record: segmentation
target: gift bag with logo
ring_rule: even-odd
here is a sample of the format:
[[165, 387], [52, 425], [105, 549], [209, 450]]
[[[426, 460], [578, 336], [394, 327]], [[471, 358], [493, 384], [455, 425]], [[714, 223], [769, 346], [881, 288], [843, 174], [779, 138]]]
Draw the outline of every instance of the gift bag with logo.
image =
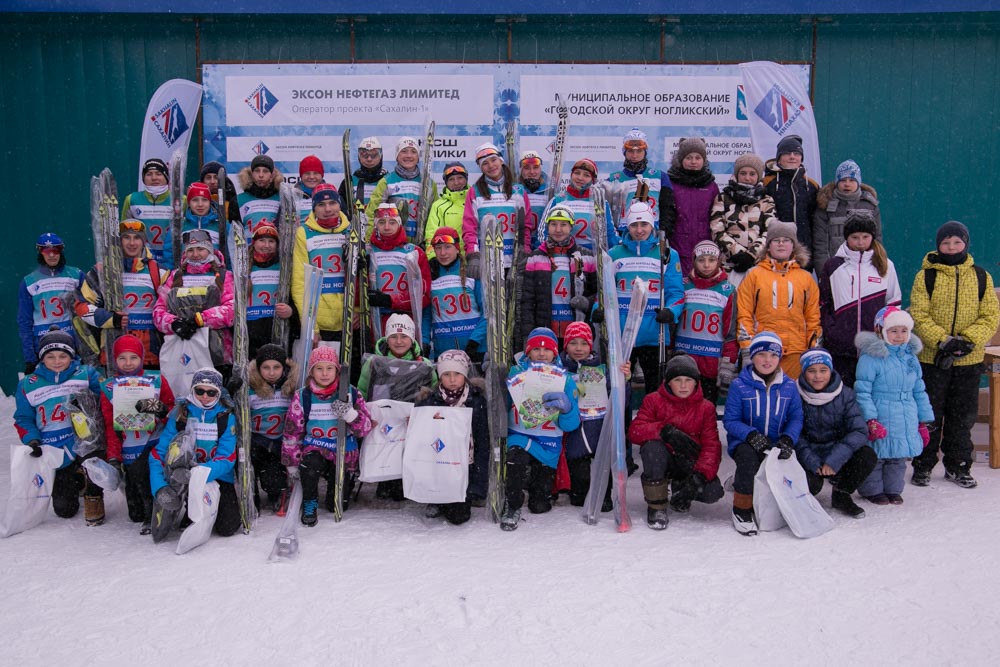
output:
[[209, 329], [201, 326], [189, 340], [185, 340], [176, 335], [166, 335], [159, 354], [161, 373], [177, 397], [183, 397], [188, 395], [194, 373], [201, 368], [214, 366], [209, 345]]
[[187, 514], [192, 523], [182, 533], [176, 550], [176, 554], [183, 554], [203, 544], [209, 539], [217, 516], [220, 497], [220, 490], [218, 482], [207, 482], [210, 470], [207, 466], [197, 465], [192, 468], [188, 487], [187, 508]]
[[800, 538], [809, 538], [819, 536], [834, 527], [834, 522], [809, 491], [805, 472], [794, 456], [783, 460], [778, 458], [779, 450], [773, 447], [768, 452], [755, 477], [753, 506], [759, 529], [763, 531], [777, 530], [787, 524], [794, 535]]
[[374, 419], [378, 421], [370, 433], [364, 438], [360, 453], [360, 462], [359, 481], [364, 482], [377, 482], [402, 478], [403, 452], [407, 431], [407, 424], [413, 407], [413, 403], [383, 399], [368, 404]]
[[425, 406], [414, 408], [411, 413], [404, 449], [402, 477], [405, 497], [420, 503], [444, 504], [464, 501], [466, 497], [472, 428], [472, 408], [460, 407]]
[[31, 457], [31, 448], [19, 443], [10, 445], [10, 490], [4, 523], [0, 527], [0, 537], [8, 537], [35, 527], [44, 520], [49, 508], [56, 469], [64, 462], [64, 449], [45, 445], [41, 446], [43, 453], [42, 457]]

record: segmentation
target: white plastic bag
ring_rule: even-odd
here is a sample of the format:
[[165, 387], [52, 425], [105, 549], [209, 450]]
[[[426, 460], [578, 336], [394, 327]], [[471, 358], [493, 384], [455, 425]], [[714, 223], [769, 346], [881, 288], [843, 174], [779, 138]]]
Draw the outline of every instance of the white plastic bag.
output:
[[182, 533], [176, 550], [176, 554], [183, 554], [205, 543], [210, 536], [217, 516], [220, 496], [220, 490], [217, 482], [206, 482], [210, 471], [208, 467], [199, 465], [192, 468], [188, 488], [187, 513], [192, 522]]
[[800, 538], [810, 538], [819, 536], [833, 528], [835, 523], [809, 491], [805, 472], [794, 456], [783, 460], [778, 458], [778, 449], [774, 448], [769, 451], [755, 478], [754, 495], [754, 508], [760, 530], [776, 530], [787, 523], [793, 534]]
[[159, 353], [161, 375], [165, 378], [177, 397], [187, 396], [190, 390], [191, 381], [195, 372], [202, 367], [214, 367], [209, 346], [209, 329], [201, 326], [190, 340], [185, 340], [175, 334], [166, 336]]
[[274, 542], [268, 561], [273, 562], [293, 561], [299, 553], [298, 528], [300, 521], [300, 512], [303, 495], [301, 482], [295, 481], [292, 490], [287, 512]]
[[10, 461], [11, 479], [9, 500], [6, 509], [6, 516], [0, 528], [0, 537], [8, 537], [35, 527], [43, 521], [49, 508], [56, 469], [64, 460], [64, 449], [45, 445], [41, 446], [43, 453], [41, 457], [32, 457], [30, 448], [22, 444], [11, 444]]
[[359, 477], [360, 482], [376, 482], [399, 479], [403, 476], [403, 453], [407, 430], [407, 425], [413, 407], [412, 403], [383, 399], [368, 404], [373, 416], [379, 414], [378, 423], [364, 439], [360, 450]]
[[106, 491], [112, 492], [117, 490], [121, 484], [121, 476], [119, 470], [102, 459], [94, 457], [83, 461], [82, 466], [85, 470], [89, 479], [95, 484]]
[[412, 408], [404, 449], [402, 477], [405, 497], [420, 503], [444, 504], [465, 501], [467, 488], [472, 421], [472, 408], [425, 406]]

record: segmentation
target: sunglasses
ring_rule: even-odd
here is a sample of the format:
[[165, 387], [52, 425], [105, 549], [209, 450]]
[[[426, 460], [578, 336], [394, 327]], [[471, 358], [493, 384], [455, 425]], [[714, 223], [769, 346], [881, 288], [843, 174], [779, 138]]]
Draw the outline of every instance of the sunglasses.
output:
[[382, 151], [376, 150], [371, 150], [359, 149], [359, 156], [366, 158], [372, 158], [379, 157]]
[[215, 397], [219, 395], [219, 391], [215, 389], [206, 389], [199, 387], [195, 387], [193, 391], [198, 396], [202, 396]]

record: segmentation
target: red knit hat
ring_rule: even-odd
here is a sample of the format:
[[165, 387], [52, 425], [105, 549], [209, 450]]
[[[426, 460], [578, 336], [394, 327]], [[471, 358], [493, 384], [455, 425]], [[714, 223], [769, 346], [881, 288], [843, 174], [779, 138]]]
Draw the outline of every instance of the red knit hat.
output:
[[206, 184], [199, 182], [195, 182], [190, 185], [187, 194], [187, 199], [190, 200], [197, 197], [202, 197], [211, 200], [211, 193], [209, 188]]
[[549, 350], [558, 356], [558, 341], [553, 331], [546, 327], [537, 327], [530, 332], [526, 341], [525, 348], [525, 354], [529, 353], [536, 348], [541, 348]]
[[142, 341], [137, 336], [126, 334], [118, 337], [113, 344], [113, 356], [115, 359], [123, 353], [129, 351], [134, 353], [142, 360], [145, 353]]
[[593, 334], [591, 328], [587, 323], [580, 321], [574, 321], [566, 327], [564, 335], [564, 348], [572, 339], [581, 338], [585, 340], [592, 350], [593, 348]]
[[260, 238], [269, 237], [277, 239], [279, 238], [279, 233], [277, 228], [271, 221], [264, 221], [254, 231], [252, 236], [253, 240]]
[[340, 364], [336, 350], [332, 347], [322, 345], [315, 348], [311, 353], [308, 362], [308, 367], [307, 371], [310, 375], [314, 366], [319, 363], [333, 363], [339, 370]]
[[433, 236], [431, 244], [432, 247], [440, 243], [449, 243], [458, 246], [458, 233], [450, 227], [446, 226], [442, 226], [436, 230]]
[[311, 172], [318, 172], [321, 176], [325, 175], [324, 167], [322, 162], [316, 155], [309, 155], [301, 160], [299, 166], [299, 176], [301, 177], [304, 173]]

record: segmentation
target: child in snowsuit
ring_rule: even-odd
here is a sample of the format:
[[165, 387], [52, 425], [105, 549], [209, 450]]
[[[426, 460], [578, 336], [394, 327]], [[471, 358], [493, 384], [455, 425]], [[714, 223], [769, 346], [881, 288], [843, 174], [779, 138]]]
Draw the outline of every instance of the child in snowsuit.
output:
[[882, 235], [879, 205], [876, 190], [862, 182], [860, 167], [852, 160], [846, 160], [838, 166], [835, 180], [827, 184], [817, 193], [816, 208], [812, 221], [813, 251], [813, 266], [818, 273], [840, 245], [842, 237], [847, 238], [843, 230], [849, 215], [853, 212], [865, 213], [873, 221], [875, 241], [882, 242]]
[[[506, 502], [500, 523], [501, 530], [512, 531], [518, 528], [526, 483], [530, 468], [530, 476], [528, 508], [533, 513], [544, 513], [550, 511], [552, 506], [550, 496], [556, 468], [562, 448], [563, 434], [579, 428], [578, 392], [572, 376], [566, 373], [562, 391], [547, 391], [541, 398], [543, 406], [554, 413], [549, 420], [536, 426], [529, 427], [522, 423], [517, 406], [512, 404], [508, 424], [507, 451], [505, 466]], [[526, 339], [525, 352], [510, 371], [509, 378], [529, 369], [533, 363], [562, 368], [558, 355], [558, 343], [553, 330], [541, 327], [530, 332]]]
[[564, 204], [551, 208], [546, 219], [548, 237], [528, 259], [524, 271], [522, 296], [517, 308], [519, 340], [525, 340], [530, 331], [539, 327], [551, 328], [561, 340], [566, 328], [572, 321], [588, 317], [597, 296], [596, 263], [592, 252], [579, 247], [572, 234], [574, 215]]
[[709, 166], [705, 141], [700, 138], [685, 138], [680, 140], [679, 145], [673, 156], [671, 166], [667, 173], [673, 188], [677, 217], [672, 233], [668, 237], [672, 248], [676, 249], [681, 259], [682, 275], [688, 275], [692, 268], [692, 254], [695, 246], [700, 242], [711, 238], [709, 218], [719, 190]]
[[728, 281], [726, 272], [720, 268], [720, 250], [713, 241], [702, 241], [696, 245], [694, 251], [694, 265], [685, 280], [684, 309], [676, 331], [675, 350], [691, 355], [699, 367], [701, 389], [704, 398], [715, 406], [718, 399], [720, 386], [727, 389], [735, 374], [738, 349], [735, 332], [735, 312], [736, 290]]
[[[287, 484], [286, 471], [281, 461], [281, 447], [286, 415], [297, 388], [298, 367], [280, 346], [268, 343], [260, 347], [248, 368], [249, 390], [249, 403], [251, 419], [251, 461], [259, 484], [267, 496], [267, 503], [279, 516], [284, 514]], [[260, 507], [259, 492], [255, 489], [255, 503]]]
[[879, 459], [872, 472], [858, 489], [861, 495], [874, 504], [902, 504], [906, 459], [919, 456], [930, 440], [929, 427], [935, 417], [926, 390], [917, 356], [923, 348], [920, 338], [910, 335], [914, 324], [909, 313], [893, 305], [879, 311], [875, 319], [875, 332], [860, 332], [856, 338], [859, 354], [855, 390], [862, 413], [868, 427], [868, 437]]
[[[125, 494], [129, 518], [132, 522], [141, 523], [140, 535], [149, 535], [153, 500], [150, 486], [149, 465], [150, 450], [158, 443], [168, 412], [174, 408], [175, 400], [169, 384], [157, 371], [143, 371], [144, 348], [141, 340], [129, 333], [116, 338], [112, 354], [117, 375], [104, 381], [101, 402], [107, 446], [106, 461], [123, 471]], [[134, 405], [138, 415], [128, 418], [115, 414], [115, 392], [131, 392], [134, 387], [144, 387], [152, 396], [138, 400]]]
[[237, 199], [242, 220], [246, 227], [246, 234], [251, 237], [258, 225], [266, 221], [277, 227], [280, 219], [280, 185], [283, 181], [283, 176], [275, 167], [273, 159], [266, 155], [256, 155], [249, 166], [242, 169], [238, 175], [242, 190]]
[[[803, 150], [801, 136], [789, 135], [779, 141], [776, 148], [776, 158], [768, 161], [765, 167], [767, 174], [764, 178], [765, 191], [774, 201], [774, 215], [778, 220], [795, 224], [797, 241], [811, 254], [813, 245], [812, 232], [812, 221], [816, 206], [816, 200], [819, 187], [817, 183], [806, 175], [806, 171], [803, 165]], [[802, 268], [809, 271], [812, 267], [806, 263]]]
[[874, 330], [874, 315], [882, 308], [889, 305], [900, 306], [901, 293], [894, 265], [888, 258], [882, 244], [876, 239], [877, 229], [869, 211], [849, 210], [843, 225], [844, 241], [825, 265], [817, 264], [821, 318], [825, 346], [833, 356], [834, 366], [846, 386], [853, 387], [857, 362], [857, 349], [854, 342], [857, 333]]
[[[459, 250], [459, 233], [449, 226], [441, 226], [433, 236], [431, 246], [436, 253], [429, 263], [431, 282], [431, 305], [425, 312], [422, 322], [424, 330], [423, 339], [429, 346], [435, 358], [446, 350], [455, 349], [464, 350], [475, 363], [481, 362], [486, 348], [487, 323], [484, 316], [482, 290], [480, 282], [467, 276], [465, 261]], [[443, 196], [436, 204], [446, 200]]]
[[[372, 427], [372, 421], [364, 400], [355, 387], [349, 387], [349, 402], [338, 399], [340, 367], [338, 356], [332, 347], [320, 346], [312, 351], [308, 366], [307, 385], [295, 393], [286, 416], [281, 454], [281, 459], [287, 470], [290, 479], [301, 479], [303, 500], [300, 519], [304, 526], [315, 526], [317, 522], [319, 477], [327, 477], [326, 507], [332, 512], [335, 505], [335, 488], [334, 479], [337, 446], [345, 446], [345, 463], [343, 497], [343, 509], [347, 509], [359, 457], [358, 439], [367, 435]], [[349, 425], [347, 443], [338, 443], [338, 425], [342, 418]]]
[[868, 429], [852, 389], [844, 384], [834, 368], [832, 355], [823, 348], [814, 348], [803, 353], [800, 359], [802, 372], [798, 380], [798, 390], [801, 397], [804, 418], [802, 430], [796, 448], [797, 457], [806, 474], [809, 490], [814, 496], [819, 493], [826, 479], [833, 485], [832, 507], [851, 517], [864, 518], [865, 512], [853, 502], [851, 495], [873, 470], [877, 457], [873, 449], [868, 446]]
[[292, 319], [290, 329], [293, 336], [300, 329], [294, 308], [291, 304], [277, 302], [277, 293], [281, 270], [278, 249], [279, 240], [277, 227], [268, 223], [261, 223], [253, 234], [250, 257], [249, 278], [249, 296], [246, 315], [249, 341], [249, 355], [254, 356], [260, 347], [270, 342], [275, 317], [282, 319]]
[[69, 334], [54, 327], [38, 340], [38, 367], [19, 381], [15, 397], [14, 423], [21, 443], [32, 450], [31, 456], [39, 457], [43, 455], [42, 444], [64, 449], [63, 461], [56, 473], [51, 494], [56, 515], [63, 518], [71, 518], [78, 512], [80, 491], [84, 494], [85, 516], [88, 525], [100, 525], [104, 519], [103, 489], [90, 481], [81, 465], [82, 461], [75, 453], [77, 438], [66, 406], [73, 394], [88, 390], [100, 397], [102, 378], [94, 368], [81, 364], [77, 357], [74, 338]]
[[[202, 465], [209, 469], [208, 482], [217, 481], [220, 490], [219, 505], [213, 529], [216, 535], [226, 537], [233, 535], [241, 525], [240, 509], [234, 484], [237, 455], [236, 446], [236, 418], [230, 406], [222, 402], [222, 376], [215, 368], [207, 367], [195, 371], [188, 396], [179, 400], [168, 416], [167, 422], [158, 442], [150, 453], [149, 473], [151, 490], [155, 503], [164, 510], [173, 511], [181, 510], [187, 500], [187, 487], [192, 469]], [[168, 451], [176, 436], [183, 433], [191, 420], [197, 423], [193, 430], [196, 438], [194, 459], [178, 467], [168, 456]], [[170, 528], [157, 525], [164, 513], [154, 512], [152, 529], [154, 541], [163, 540]]]
[[914, 461], [912, 484], [926, 487], [941, 450], [946, 478], [964, 488], [973, 488], [978, 484], [970, 473], [973, 457], [971, 430], [976, 418], [985, 347], [997, 329], [1000, 315], [992, 274], [976, 264], [969, 252], [969, 230], [960, 222], [950, 221], [938, 228], [935, 251], [927, 254], [914, 280], [910, 296], [915, 335], [923, 342], [924, 348], [919, 357], [935, 418], [931, 431], [931, 442]]
[[667, 503], [669, 481], [673, 491], [670, 506], [677, 512], [688, 512], [691, 502], [714, 503], [725, 494], [717, 475], [721, 459], [721, 444], [719, 439], [715, 406], [702, 397], [699, 368], [691, 356], [681, 354], [672, 357], [666, 366], [663, 383], [656, 393], [647, 395], [629, 430], [629, 441], [639, 446], [643, 463], [642, 485], [647, 507], [647, 525], [653, 530], [662, 530], [668, 527]]
[[757, 524], [753, 509], [754, 478], [768, 450], [776, 446], [780, 451], [779, 458], [786, 459], [792, 457], [803, 423], [802, 407], [795, 380], [787, 376], [780, 365], [783, 347], [781, 339], [773, 332], [763, 331], [754, 336], [749, 346], [750, 364], [743, 368], [730, 387], [723, 421], [727, 433], [728, 453], [735, 460], [733, 523], [737, 532], [749, 536], [758, 534]]
[[716, 198], [711, 212], [710, 225], [714, 240], [721, 249], [723, 265], [734, 287], [738, 287], [744, 276], [757, 262], [764, 253], [768, 221], [774, 218], [774, 200], [766, 194], [762, 181], [764, 170], [763, 161], [754, 153], [745, 153], [735, 160], [733, 177]]
[[173, 213], [172, 200], [169, 188], [169, 174], [167, 164], [161, 158], [150, 158], [144, 162], [141, 172], [143, 184], [143, 188], [126, 196], [123, 202], [120, 216], [121, 220], [140, 220], [145, 224], [148, 235], [148, 246], [154, 258], [162, 268], [172, 271], [181, 259], [173, 257], [173, 239], [171, 220]]
[[470, 380], [471, 360], [462, 350], [447, 350], [437, 357], [436, 369], [439, 380], [436, 388], [424, 387], [416, 402], [415, 406], [443, 406], [472, 408], [472, 450], [470, 454], [469, 479], [465, 501], [439, 505], [440, 514], [451, 524], [458, 525], [470, 520], [472, 506], [484, 506], [488, 490], [488, 477], [490, 446], [488, 422], [488, 408], [483, 381], [478, 378]]
[[33, 372], [39, 360], [37, 352], [41, 338], [53, 325], [75, 337], [72, 320], [75, 291], [82, 285], [84, 276], [80, 269], [66, 265], [63, 240], [54, 233], [44, 233], [36, 240], [37, 268], [22, 280], [18, 289], [18, 302], [17, 323], [26, 375]]

